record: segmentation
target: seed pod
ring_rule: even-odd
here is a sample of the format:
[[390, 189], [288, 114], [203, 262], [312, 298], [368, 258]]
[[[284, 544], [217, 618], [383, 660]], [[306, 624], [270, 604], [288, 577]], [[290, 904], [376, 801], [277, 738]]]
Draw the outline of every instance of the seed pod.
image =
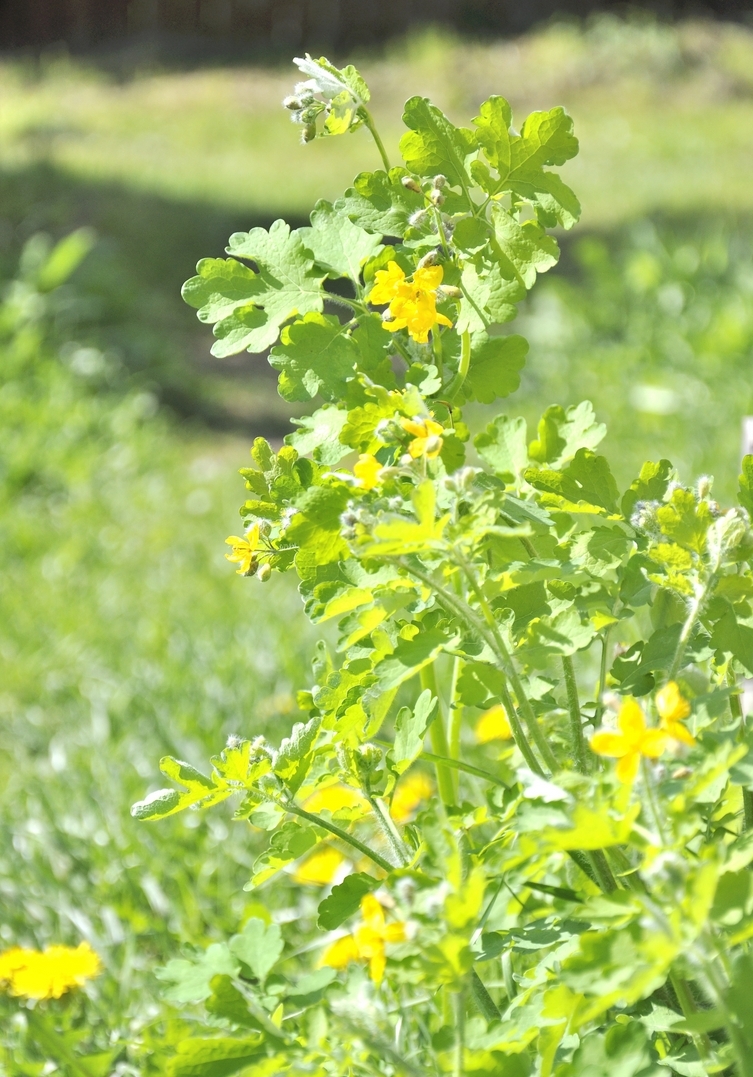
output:
[[402, 185], [407, 189], [419, 194], [423, 194], [422, 189], [416, 180], [409, 176], [404, 176], [401, 180]]

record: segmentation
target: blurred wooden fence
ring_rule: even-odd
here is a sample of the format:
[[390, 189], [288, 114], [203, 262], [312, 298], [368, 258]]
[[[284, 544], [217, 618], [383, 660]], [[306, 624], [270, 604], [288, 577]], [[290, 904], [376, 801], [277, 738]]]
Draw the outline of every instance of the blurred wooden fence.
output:
[[[376, 44], [420, 24], [444, 24], [475, 33], [515, 33], [558, 12], [584, 16], [594, 10], [625, 8], [624, 4], [583, 0], [0, 0], [0, 50], [65, 42], [74, 49], [85, 49], [105, 42], [146, 33], [223, 39], [263, 49], [328, 48], [340, 51], [356, 45]], [[648, 0], [640, 5], [655, 10], [662, 15], [677, 15], [688, 12], [738, 18], [752, 11], [753, 0], [661, 0]]]

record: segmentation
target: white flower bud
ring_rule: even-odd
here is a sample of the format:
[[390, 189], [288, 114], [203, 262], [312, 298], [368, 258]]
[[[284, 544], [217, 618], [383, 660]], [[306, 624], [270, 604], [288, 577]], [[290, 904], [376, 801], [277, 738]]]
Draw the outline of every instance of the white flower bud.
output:
[[261, 583], [267, 582], [271, 577], [272, 573], [272, 569], [269, 563], [265, 563], [258, 568], [257, 577]]
[[439, 174], [434, 177], [432, 181], [433, 187], [441, 190], [445, 186], [447, 182], [447, 178], [443, 174]]
[[416, 180], [409, 176], [404, 176], [401, 180], [402, 185], [407, 189], [419, 194], [423, 194], [422, 189]]

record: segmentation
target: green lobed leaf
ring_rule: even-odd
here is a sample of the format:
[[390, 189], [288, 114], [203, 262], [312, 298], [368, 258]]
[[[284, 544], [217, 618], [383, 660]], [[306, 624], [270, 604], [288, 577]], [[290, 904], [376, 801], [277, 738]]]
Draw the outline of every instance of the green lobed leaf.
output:
[[596, 421], [592, 404], [588, 401], [584, 401], [565, 410], [560, 405], [553, 405], [546, 409], [538, 425], [538, 438], [530, 443], [529, 452], [532, 460], [559, 466], [574, 456], [579, 449], [595, 449], [606, 434], [606, 425]]
[[334, 886], [329, 896], [321, 902], [318, 908], [318, 926], [324, 930], [330, 931], [336, 929], [350, 917], [356, 913], [364, 896], [380, 886], [380, 881], [364, 873], [355, 873], [346, 877], [343, 882]]
[[310, 216], [312, 226], [299, 229], [298, 233], [304, 243], [313, 253], [317, 264], [327, 268], [334, 277], [348, 277], [358, 285], [360, 281], [361, 268], [367, 260], [374, 257], [383, 248], [380, 240], [374, 235], [355, 224], [341, 211], [325, 200], [319, 200]]
[[168, 1063], [168, 1077], [227, 1077], [247, 1067], [265, 1054], [262, 1036], [241, 1039], [220, 1036], [209, 1038], [189, 1038], [181, 1040], [177, 1046], [176, 1054]]
[[488, 337], [483, 333], [475, 334], [472, 342], [471, 361], [465, 385], [467, 395], [482, 403], [492, 403], [495, 399], [505, 397], [517, 390], [520, 384], [519, 371], [523, 368], [529, 348], [528, 342], [521, 336], [517, 335]]
[[403, 706], [396, 717], [394, 740], [391, 754], [394, 762], [394, 768], [400, 775], [409, 767], [422, 751], [425, 736], [437, 706], [437, 701], [429, 689], [425, 689], [419, 696], [413, 709]]
[[313, 255], [305, 246], [299, 232], [292, 231], [286, 222], [278, 219], [269, 230], [255, 228], [248, 232], [233, 233], [226, 251], [235, 258], [251, 260], [258, 266], [258, 274], [248, 283], [252, 290], [245, 304], [239, 302], [233, 313], [218, 320], [215, 327], [216, 342], [211, 353], [222, 358], [242, 351], [263, 352], [277, 341], [282, 324], [296, 316], [321, 311], [323, 307], [322, 284], [325, 276], [315, 269]]
[[348, 418], [348, 412], [333, 405], [326, 405], [309, 416], [305, 416], [299, 419], [294, 418], [290, 421], [298, 428], [293, 433], [286, 435], [285, 443], [294, 447], [300, 456], [311, 453], [318, 462], [326, 466], [335, 466], [350, 449], [339, 440], [339, 436]]
[[271, 970], [278, 961], [283, 950], [283, 942], [280, 927], [276, 924], [266, 924], [260, 919], [250, 918], [244, 926], [242, 932], [232, 937], [228, 945], [231, 954], [251, 970], [253, 976], [263, 983]]
[[319, 395], [330, 401], [341, 399], [346, 394], [346, 382], [355, 372], [357, 353], [356, 347], [345, 326], [335, 316], [311, 313], [283, 329], [280, 342], [272, 351], [269, 358], [270, 365], [280, 372], [279, 385], [280, 396], [289, 401], [305, 401]]
[[638, 501], [659, 501], [663, 499], [672, 474], [674, 469], [670, 461], [663, 459], [657, 462], [646, 462], [642, 467], [638, 477], [631, 485], [622, 498], [621, 505], [623, 515], [627, 520], [631, 517]]
[[511, 418], [499, 414], [474, 440], [474, 444], [482, 460], [495, 472], [508, 481], [516, 481], [529, 461], [527, 442], [527, 427], [524, 417]]
[[409, 219], [414, 213], [423, 208], [425, 203], [423, 195], [405, 187], [401, 180], [410, 173], [402, 167], [390, 169], [389, 174], [381, 170], [360, 173], [354, 181], [353, 187], [346, 190], [343, 196], [334, 203], [335, 212], [346, 216], [365, 231], [384, 236], [403, 237], [409, 226]]
[[403, 135], [400, 142], [400, 151], [409, 170], [421, 176], [445, 175], [451, 185], [466, 189], [470, 181], [465, 161], [477, 148], [476, 136], [471, 130], [455, 127], [440, 110], [427, 99], [417, 96], [409, 99], [404, 106], [403, 121], [410, 130]]

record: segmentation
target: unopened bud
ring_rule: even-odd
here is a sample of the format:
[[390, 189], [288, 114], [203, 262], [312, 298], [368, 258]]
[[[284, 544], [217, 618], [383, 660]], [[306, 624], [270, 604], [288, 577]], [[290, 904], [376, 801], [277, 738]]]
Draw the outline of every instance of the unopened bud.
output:
[[272, 573], [272, 569], [269, 563], [265, 563], [258, 569], [257, 577], [261, 583], [266, 583], [271, 577]]
[[434, 248], [421, 258], [418, 264], [418, 268], [421, 269], [437, 265], [439, 262], [441, 257], [441, 253], [438, 248]]
[[366, 743], [357, 748], [355, 754], [356, 765], [361, 773], [369, 774], [378, 769], [382, 762], [382, 750], [375, 745], [370, 743]]
[[700, 500], [706, 499], [710, 494], [713, 482], [713, 477], [708, 475], [703, 475], [698, 478], [697, 483], [697, 495]]
[[409, 467], [413, 463], [413, 459], [409, 453], [406, 453], [401, 456], [400, 460], [400, 464], [404, 467]]
[[302, 129], [301, 139], [304, 144], [306, 144], [315, 139], [317, 132], [315, 123], [309, 123]]
[[402, 185], [407, 189], [419, 194], [423, 194], [422, 189], [417, 181], [410, 176], [403, 176], [401, 180]]
[[455, 286], [447, 285], [440, 285], [437, 290], [437, 297], [439, 300], [461, 298], [463, 293], [461, 289]]
[[389, 322], [394, 320], [394, 316], [391, 312], [389, 308], [387, 308], [381, 313], [381, 318], [382, 322]]
[[432, 181], [434, 188], [441, 190], [447, 183], [447, 178], [443, 174], [439, 174], [434, 177]]
[[226, 748], [231, 749], [239, 749], [243, 743], [244, 738], [236, 734], [229, 734], [226, 741]]
[[440, 452], [443, 443], [442, 438], [432, 434], [426, 441], [425, 446], [426, 453], [430, 455]]
[[413, 227], [420, 228], [425, 224], [428, 218], [425, 210], [421, 209], [413, 213], [409, 218], [409, 224]]
[[445, 202], [445, 197], [439, 189], [435, 187], [429, 192], [429, 201], [435, 206], [440, 206]]
[[283, 107], [292, 111], [300, 110], [303, 106], [300, 98], [292, 95], [284, 98], [282, 103]]

